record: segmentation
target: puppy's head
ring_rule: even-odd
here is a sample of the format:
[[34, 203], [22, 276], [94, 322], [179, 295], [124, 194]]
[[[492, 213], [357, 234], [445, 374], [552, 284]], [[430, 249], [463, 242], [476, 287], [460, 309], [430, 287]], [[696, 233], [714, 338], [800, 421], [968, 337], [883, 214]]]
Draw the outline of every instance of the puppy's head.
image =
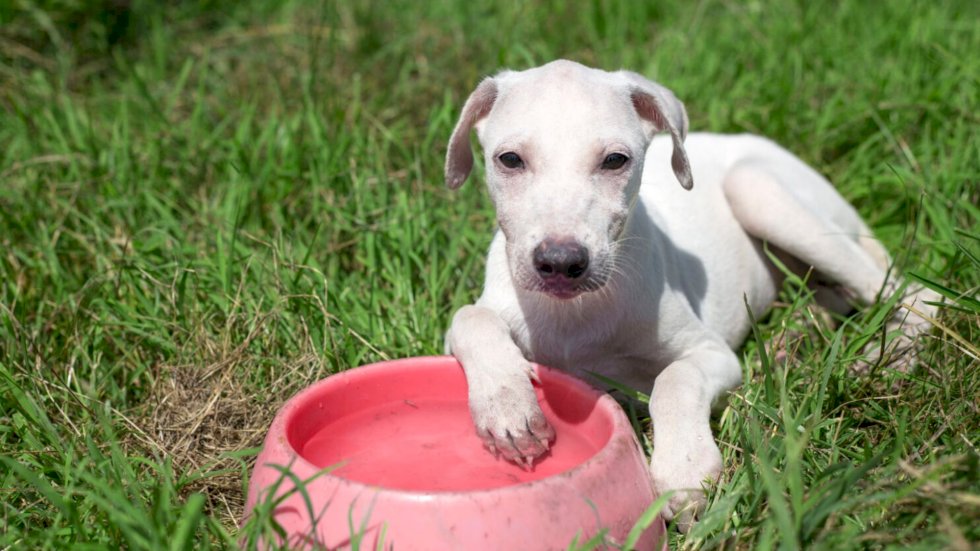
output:
[[692, 187], [691, 172], [683, 144], [688, 122], [682, 103], [667, 89], [631, 72], [605, 72], [562, 60], [521, 72], [506, 71], [483, 81], [467, 100], [449, 143], [446, 162], [447, 186], [456, 189], [467, 179], [473, 165], [468, 133], [475, 128], [484, 153], [488, 190], [496, 208], [499, 227], [505, 236], [510, 270], [515, 283], [524, 290], [538, 291], [562, 300], [601, 288], [615, 269], [619, 239], [638, 194], [646, 149], [655, 133], [668, 131], [673, 139], [672, 167], [681, 186]]

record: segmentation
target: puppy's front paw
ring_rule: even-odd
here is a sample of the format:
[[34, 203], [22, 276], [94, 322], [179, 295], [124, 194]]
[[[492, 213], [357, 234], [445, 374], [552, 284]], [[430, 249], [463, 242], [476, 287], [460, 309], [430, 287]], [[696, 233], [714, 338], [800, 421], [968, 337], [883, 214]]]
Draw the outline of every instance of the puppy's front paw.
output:
[[651, 472], [658, 494], [673, 493], [662, 513], [667, 520], [675, 519], [675, 525], [685, 534], [694, 523], [706, 505], [705, 487], [718, 481], [722, 467], [722, 458], [720, 452], [712, 439], [708, 439], [686, 449], [662, 450], [660, 454], [655, 448], [651, 462]]
[[497, 382], [484, 388], [471, 388], [469, 402], [471, 414], [479, 436], [490, 451], [518, 464], [525, 468], [530, 468], [535, 458], [547, 452], [555, 434], [540, 408], [530, 379], [522, 374], [506, 380]]

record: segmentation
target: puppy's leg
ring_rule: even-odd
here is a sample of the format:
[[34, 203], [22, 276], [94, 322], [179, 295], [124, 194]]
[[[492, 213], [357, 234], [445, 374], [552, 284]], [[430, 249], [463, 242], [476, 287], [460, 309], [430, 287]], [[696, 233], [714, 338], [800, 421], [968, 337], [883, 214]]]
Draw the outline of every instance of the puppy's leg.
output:
[[778, 174], [777, 170], [789, 172], [781, 167], [775, 170], [769, 168], [762, 162], [752, 162], [736, 167], [726, 177], [723, 184], [726, 197], [736, 219], [749, 234], [772, 244], [814, 268], [824, 276], [843, 285], [865, 304], [874, 302], [885, 281], [885, 272], [857, 242], [855, 237], [829, 221], [827, 215], [818, 211], [818, 207], [805, 205], [786, 188], [791, 185], [816, 185], [811, 183], [787, 182], [780, 181], [790, 177], [806, 178], [807, 174]]
[[667, 518], [676, 518], [678, 527], [686, 532], [705, 503], [704, 484], [716, 483], [722, 468], [722, 457], [711, 432], [709, 421], [712, 403], [724, 392], [741, 384], [741, 371], [737, 357], [724, 343], [708, 337], [697, 346], [666, 367], [655, 380], [650, 402], [650, 411], [654, 429], [654, 448], [651, 460], [651, 472], [658, 491], [662, 494], [668, 491], [674, 492], [664, 513]]
[[555, 433], [545, 418], [538, 403], [531, 381], [535, 376], [530, 365], [512, 339], [507, 326], [493, 310], [478, 306], [465, 306], [456, 313], [447, 336], [447, 346], [463, 366], [467, 381], [469, 406], [478, 434], [492, 452], [501, 454], [507, 459], [530, 468], [534, 458], [546, 452]]
[[[828, 194], [830, 184], [800, 162], [799, 165], [755, 161], [737, 166], [726, 176], [723, 184], [726, 197], [735, 217], [750, 235], [767, 241], [817, 270], [821, 275], [839, 283], [861, 304], [875, 303], [879, 293], [889, 297], [901, 284], [900, 280], [888, 277], [887, 267], [888, 257], [883, 246], [870, 235], [870, 231], [836, 192]], [[935, 314], [935, 306], [925, 303], [940, 298], [927, 289], [914, 287], [907, 289], [900, 304], [910, 305], [919, 312], [908, 309], [898, 312], [889, 323], [888, 329], [901, 329], [899, 336], [892, 341], [890, 353], [897, 369], [906, 371], [916, 362], [913, 343], [917, 335], [928, 330], [931, 325], [926, 318]], [[817, 190], [822, 203], [814, 205], [806, 204], [791, 186]], [[831, 221], [835, 215], [848, 220], [851, 227], [845, 228]], [[876, 351], [868, 349], [869, 354], [875, 357]]]

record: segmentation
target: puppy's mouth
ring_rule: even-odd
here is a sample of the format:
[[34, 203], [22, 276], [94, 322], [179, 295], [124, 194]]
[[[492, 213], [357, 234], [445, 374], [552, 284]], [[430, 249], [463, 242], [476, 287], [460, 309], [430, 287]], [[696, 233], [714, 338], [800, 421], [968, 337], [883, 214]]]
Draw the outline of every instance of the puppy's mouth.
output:
[[541, 281], [538, 287], [537, 291], [541, 292], [555, 298], [562, 300], [569, 300], [585, 292], [584, 288], [576, 282], [563, 278]]
[[582, 295], [594, 292], [602, 288], [606, 282], [606, 277], [598, 277], [602, 274], [589, 273], [579, 278], [570, 278], [562, 276], [547, 278], [533, 277], [523, 286], [526, 290], [544, 294], [552, 298], [565, 301], [570, 300]]

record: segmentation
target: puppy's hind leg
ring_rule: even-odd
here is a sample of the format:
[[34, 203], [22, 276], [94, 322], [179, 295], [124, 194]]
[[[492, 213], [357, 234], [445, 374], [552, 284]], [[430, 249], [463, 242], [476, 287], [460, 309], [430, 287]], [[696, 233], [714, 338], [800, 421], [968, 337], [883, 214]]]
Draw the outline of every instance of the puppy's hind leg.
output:
[[[796, 185], [804, 186], [825, 185], [824, 182], [786, 182], [787, 178], [808, 179], [814, 176], [804, 172], [793, 174], [793, 168], [780, 165], [769, 167], [762, 161], [752, 161], [736, 166], [726, 176], [723, 183], [725, 195], [735, 217], [746, 232], [757, 238], [768, 242], [813, 268], [823, 276], [842, 285], [862, 303], [873, 303], [885, 284], [886, 272], [858, 242], [857, 237], [830, 220], [829, 214], [817, 210], [826, 205], [807, 206], [796, 194], [789, 191], [788, 187]], [[850, 228], [853, 233], [865, 229], [861, 223], [859, 228]]]
[[[901, 283], [898, 279], [888, 277], [888, 257], [883, 246], [870, 235], [870, 231], [846, 202], [827, 182], [800, 161], [796, 164], [783, 162], [768, 163], [762, 159], [736, 165], [726, 176], [723, 184], [726, 197], [734, 215], [746, 232], [757, 238], [768, 242], [813, 268], [822, 276], [840, 284], [862, 304], [873, 304], [880, 295], [889, 297]], [[888, 324], [887, 330], [901, 329], [885, 351], [896, 369], [906, 371], [917, 361], [914, 344], [918, 334], [927, 331], [931, 325], [926, 318], [935, 314], [935, 307], [927, 303], [937, 300], [938, 296], [926, 289], [908, 289], [900, 303], [912, 306], [915, 310], [899, 310]], [[866, 350], [872, 362], [876, 364], [882, 351], [880, 346], [871, 346]], [[864, 370], [869, 366], [863, 362], [857, 369]], [[813, 199], [813, 204], [806, 202], [806, 197]]]

